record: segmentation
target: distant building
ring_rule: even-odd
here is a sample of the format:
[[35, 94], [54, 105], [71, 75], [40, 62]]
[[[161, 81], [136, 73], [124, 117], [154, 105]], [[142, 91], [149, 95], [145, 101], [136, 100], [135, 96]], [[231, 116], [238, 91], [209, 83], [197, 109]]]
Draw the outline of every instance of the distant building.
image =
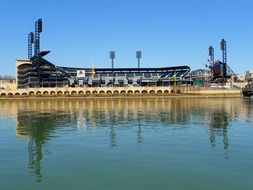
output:
[[190, 73], [190, 77], [192, 80], [194, 85], [198, 85], [205, 84], [209, 83], [211, 78], [211, 74], [210, 70], [204, 69], [197, 69], [199, 70], [194, 70]]
[[244, 82], [245, 82], [245, 75], [243, 74], [238, 74], [237, 76], [239, 81]]
[[245, 78], [246, 81], [250, 80], [248, 79], [253, 79], [253, 71], [246, 71]]
[[16, 87], [16, 81], [17, 80], [13, 79], [8, 80], [10, 79], [6, 80], [8, 79], [2, 79], [4, 80], [0, 80], [0, 90], [9, 89], [15, 89]]

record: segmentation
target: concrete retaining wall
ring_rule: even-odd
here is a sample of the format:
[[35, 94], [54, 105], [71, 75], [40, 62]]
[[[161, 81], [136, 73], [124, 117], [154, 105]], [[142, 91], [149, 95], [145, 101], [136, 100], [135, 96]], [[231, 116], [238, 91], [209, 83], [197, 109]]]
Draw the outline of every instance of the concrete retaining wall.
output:
[[9, 97], [16, 96], [14, 97], [31, 96], [106, 96], [125, 95], [123, 96], [130, 95], [174, 95], [178, 94], [189, 95], [240, 95], [242, 90], [222, 89], [209, 89], [200, 87], [190, 86], [171, 86], [163, 87], [155, 86], [153, 87], [77, 87], [73, 88], [69, 87], [57, 88], [38, 88], [16, 89], [8, 89], [0, 90], [0, 97]]

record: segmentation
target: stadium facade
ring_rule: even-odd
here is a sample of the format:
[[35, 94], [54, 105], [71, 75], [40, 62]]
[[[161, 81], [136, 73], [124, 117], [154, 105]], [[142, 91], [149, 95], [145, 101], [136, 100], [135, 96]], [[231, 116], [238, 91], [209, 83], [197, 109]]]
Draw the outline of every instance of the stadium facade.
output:
[[17, 71], [16, 75], [18, 88], [48, 87], [60, 87], [69, 86], [73, 87], [80, 86], [92, 86], [96, 87], [101, 86], [168, 86], [178, 84], [188, 84], [192, 81], [186, 78], [187, 74], [191, 71], [189, 66], [168, 67], [154, 68], [86, 68], [77, 68], [56, 66], [45, 59], [41, 57], [35, 58], [28, 60], [17, 60], [16, 65]]
[[[28, 35], [28, 60], [16, 60], [16, 73], [17, 87], [20, 89], [24, 88], [53, 87], [61, 87], [70, 86], [68, 87], [83, 86], [95, 87], [102, 86], [168, 86], [178, 84], [189, 84], [191, 81], [185, 77], [190, 71], [190, 67], [188, 66], [165, 67], [157, 68], [140, 68], [141, 51], [137, 51], [138, 68], [114, 68], [113, 60], [115, 57], [115, 52], [110, 52], [110, 57], [112, 60], [112, 68], [77, 68], [57, 66], [44, 58], [50, 51], [40, 51], [40, 34], [42, 31], [42, 19], [38, 19], [35, 24], [35, 35], [32, 31]], [[34, 55], [32, 51], [34, 46]]]

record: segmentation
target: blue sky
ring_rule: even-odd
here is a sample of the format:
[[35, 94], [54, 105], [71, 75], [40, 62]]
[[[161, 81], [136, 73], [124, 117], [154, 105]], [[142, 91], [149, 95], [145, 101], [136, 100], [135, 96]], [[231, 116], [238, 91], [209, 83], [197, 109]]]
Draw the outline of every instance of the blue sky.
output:
[[15, 59], [27, 57], [27, 34], [34, 29], [34, 22], [39, 18], [43, 18], [43, 32], [41, 36], [41, 50], [52, 50], [46, 58], [53, 63], [57, 65], [73, 67], [89, 67], [93, 64], [97, 67], [110, 67], [109, 50], [116, 50], [115, 67], [137, 67], [137, 62], [135, 56], [135, 50], [141, 50], [143, 55], [141, 62], [141, 67], [160, 67], [182, 65], [188, 65], [193, 69], [204, 68], [208, 58], [207, 49], [211, 44], [215, 49], [215, 59], [221, 59], [221, 52], [219, 48], [220, 39], [224, 38], [227, 42], [228, 48], [228, 64], [237, 73], [243, 73], [247, 70], [253, 70], [253, 27], [252, 23], [253, 13], [253, 0], [247, 0], [124, 0], [45, 0], [41, 1], [27, 0], [0, 0], [0, 75], [15, 75]]

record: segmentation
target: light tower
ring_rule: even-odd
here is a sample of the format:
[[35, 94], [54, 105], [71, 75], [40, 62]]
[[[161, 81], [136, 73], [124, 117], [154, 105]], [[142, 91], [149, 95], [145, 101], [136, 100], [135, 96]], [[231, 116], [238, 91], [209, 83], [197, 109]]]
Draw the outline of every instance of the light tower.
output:
[[223, 38], [220, 43], [220, 48], [222, 51], [222, 62], [225, 64], [227, 64], [227, 45], [225, 40]]
[[111, 60], [112, 71], [113, 83], [114, 85], [114, 63], [115, 55], [115, 51], [110, 51], [109, 55]]
[[28, 59], [31, 59], [32, 57], [32, 46], [34, 42], [34, 33], [32, 32], [31, 31], [28, 35]]
[[42, 73], [39, 62], [40, 50], [40, 34], [42, 31], [42, 19], [38, 19], [35, 23], [35, 31], [34, 48], [34, 53], [35, 59], [33, 63], [33, 65], [37, 71], [38, 73], [38, 86], [41, 86], [41, 71]]
[[214, 62], [214, 49], [211, 45], [208, 49], [208, 51], [211, 63], [213, 64]]
[[115, 55], [115, 51], [110, 51], [109, 55], [111, 60], [112, 71], [114, 68], [114, 63]]
[[40, 52], [40, 34], [42, 31], [42, 19], [38, 19], [35, 23], [35, 36], [34, 47], [34, 51], [35, 57], [36, 55], [37, 57]]
[[222, 51], [222, 55], [223, 71], [223, 76], [226, 81], [227, 75], [227, 44], [225, 40], [223, 38], [220, 43], [220, 48]]
[[142, 52], [140, 51], [136, 51], [136, 57], [138, 61], [138, 68], [140, 68], [140, 60], [142, 56]]

